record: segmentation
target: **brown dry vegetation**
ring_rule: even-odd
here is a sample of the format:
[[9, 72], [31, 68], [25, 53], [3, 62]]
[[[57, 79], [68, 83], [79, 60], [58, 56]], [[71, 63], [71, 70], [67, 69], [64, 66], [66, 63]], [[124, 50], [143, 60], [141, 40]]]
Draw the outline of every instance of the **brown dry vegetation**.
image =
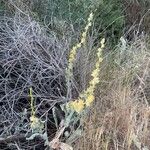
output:
[[[150, 131], [149, 133], [150, 125], [149, 119], [150, 115], [150, 106], [149, 108], [150, 97], [146, 94], [148, 94], [150, 89], [148, 89], [149, 85], [150, 66], [149, 47], [146, 43], [146, 39], [142, 37], [136, 38], [135, 42], [129, 43], [132, 45], [128, 45], [126, 51], [127, 56], [126, 61], [121, 64], [116, 63], [120, 61], [124, 58], [123, 50], [119, 46], [120, 51], [118, 54], [118, 60], [115, 60], [115, 69], [113, 70], [113, 64], [111, 64], [111, 68], [109, 67], [110, 62], [105, 62], [101, 70], [102, 71], [101, 78], [101, 83], [97, 92], [97, 99], [95, 103], [91, 109], [90, 115], [84, 119], [85, 126], [84, 129], [83, 137], [78, 140], [75, 145], [75, 149], [82, 150], [114, 150], [131, 149], [135, 150], [139, 149], [148, 150], [150, 147]], [[111, 77], [108, 78], [108, 73], [111, 73]], [[109, 68], [109, 72], [107, 69]]]

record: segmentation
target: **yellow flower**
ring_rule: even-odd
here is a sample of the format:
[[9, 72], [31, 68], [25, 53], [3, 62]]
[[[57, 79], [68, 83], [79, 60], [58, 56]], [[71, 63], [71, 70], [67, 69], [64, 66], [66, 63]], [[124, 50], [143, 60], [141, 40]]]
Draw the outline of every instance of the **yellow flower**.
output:
[[30, 119], [31, 124], [31, 128], [35, 128], [39, 121], [39, 119], [37, 117], [33, 116], [31, 116]]
[[79, 43], [75, 46], [78, 48], [80, 48], [82, 46], [81, 43]]
[[85, 103], [88, 108], [94, 100], [95, 99], [94, 95], [89, 95], [86, 100]]
[[85, 28], [85, 32], [87, 32], [89, 28], [89, 26], [86, 26]]
[[92, 26], [92, 23], [90, 21], [88, 24], [88, 27]]
[[96, 84], [98, 84], [100, 80], [99, 76], [100, 68], [100, 64], [103, 60], [102, 55], [102, 51], [105, 45], [104, 42], [105, 44], [105, 39], [103, 38], [100, 43], [101, 43], [101, 45], [97, 50], [97, 61], [95, 65], [95, 69], [93, 70], [91, 74], [92, 78], [92, 80], [88, 83], [90, 84], [88, 88], [84, 91], [82, 95], [84, 96], [81, 96], [85, 98], [85, 103], [86, 107], [90, 106], [91, 104], [94, 100], [94, 91], [96, 87]]
[[30, 119], [30, 125], [33, 132], [37, 132], [42, 133], [44, 128], [44, 122], [43, 122], [38, 118], [34, 116], [31, 116]]
[[94, 70], [91, 75], [93, 77], [97, 77], [99, 74], [99, 68], [98, 68]]
[[85, 44], [86, 40], [87, 33], [89, 29], [89, 27], [93, 24], [91, 23], [93, 19], [93, 13], [91, 13], [88, 18], [88, 20], [87, 24], [84, 29], [84, 31], [81, 36], [80, 42], [78, 43], [74, 46], [72, 48], [70, 51], [69, 55], [68, 66], [66, 70], [66, 77], [67, 81], [69, 81], [71, 76], [72, 76], [73, 73], [71, 73], [73, 70], [73, 64], [76, 58], [77, 51], [80, 47], [81, 49], [81, 46]]
[[105, 38], [103, 38], [100, 43], [102, 44], [100, 45], [104, 45], [105, 41]]
[[96, 68], [99, 68], [100, 66], [100, 64], [98, 60], [95, 65]]
[[81, 43], [84, 44], [86, 40], [84, 37], [81, 39]]
[[86, 32], [83, 32], [82, 34], [82, 38], [86, 38]]
[[93, 16], [94, 16], [92, 12], [89, 16], [88, 21], [88, 22], [92, 22], [90, 21], [93, 20]]
[[96, 86], [90, 85], [85, 92], [85, 96], [83, 97], [86, 97], [86, 95], [93, 94], [94, 92], [94, 87]]
[[100, 78], [96, 77], [94, 78], [90, 81], [90, 85], [93, 85], [94, 86], [99, 83], [99, 79]]
[[99, 57], [98, 60], [98, 61], [100, 64], [103, 60], [103, 58]]
[[73, 110], [77, 112], [78, 113], [79, 113], [84, 109], [84, 105], [85, 105], [83, 100], [82, 99], [78, 99], [80, 100], [77, 100], [69, 102], [68, 106], [66, 106]]
[[70, 61], [71, 63], [74, 58], [74, 54], [70, 54], [69, 59], [69, 63]]
[[74, 61], [76, 53], [76, 47], [73, 47], [73, 48], [70, 53], [69, 58], [69, 59], [70, 64], [73, 60]]
[[34, 116], [31, 116], [30, 119], [31, 122], [38, 122], [38, 118]]

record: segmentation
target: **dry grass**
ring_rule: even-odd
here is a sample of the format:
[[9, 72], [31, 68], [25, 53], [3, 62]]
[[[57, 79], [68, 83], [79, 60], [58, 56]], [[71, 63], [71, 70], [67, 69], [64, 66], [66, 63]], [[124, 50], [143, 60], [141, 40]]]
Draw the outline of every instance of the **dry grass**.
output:
[[[101, 77], [101, 83], [97, 92], [97, 100], [91, 109], [89, 117], [85, 118], [85, 126], [83, 134], [83, 137], [78, 140], [75, 145], [75, 149], [82, 150], [98, 150], [102, 149], [111, 150], [134, 149], [141, 149], [145, 150], [150, 148], [150, 134], [149, 130], [150, 126], [149, 121], [150, 114], [149, 99], [150, 97], [146, 96], [150, 89], [148, 90], [149, 83], [148, 81], [150, 70], [150, 62], [149, 48], [144, 37], [137, 38], [136, 40], [129, 45], [126, 42], [126, 47], [121, 47], [124, 45], [120, 45], [117, 49], [120, 49], [114, 62], [106, 62], [107, 63], [103, 65]], [[111, 72], [111, 77], [107, 74]], [[108, 68], [112, 70], [107, 71]], [[126, 59], [124, 57], [126, 53]], [[108, 66], [111, 63], [111, 67]]]

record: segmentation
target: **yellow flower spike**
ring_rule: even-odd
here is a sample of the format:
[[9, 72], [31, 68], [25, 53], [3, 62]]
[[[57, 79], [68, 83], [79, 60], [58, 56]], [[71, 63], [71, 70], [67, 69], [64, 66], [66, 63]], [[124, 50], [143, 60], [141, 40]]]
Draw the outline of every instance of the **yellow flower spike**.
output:
[[35, 114], [34, 101], [32, 90], [32, 88], [29, 89], [29, 94], [31, 102], [30, 103], [31, 111], [31, 115], [33, 115], [34, 117]]
[[[80, 113], [86, 108], [84, 107], [89, 107], [94, 100], [95, 99], [94, 95], [94, 91], [96, 87], [96, 86], [99, 82], [100, 81], [99, 77], [100, 69], [100, 65], [103, 60], [102, 55], [102, 51], [105, 46], [105, 39], [103, 38], [100, 42], [101, 45], [100, 46], [97, 50], [97, 62], [95, 64], [95, 68], [92, 72], [91, 74], [92, 78], [90, 82], [89, 81], [89, 86], [84, 92], [80, 94], [80, 98], [74, 101], [71, 101], [66, 104], [67, 109], [68, 111], [72, 110], [78, 113]], [[68, 69], [67, 72], [72, 75], [73, 65], [77, 53], [77, 49], [79, 48], [86, 43], [87, 33], [90, 27], [91, 25], [92, 27], [92, 23], [91, 23], [93, 19], [93, 13], [91, 13], [88, 18], [88, 20], [87, 24], [84, 29], [84, 31], [81, 35], [81, 38], [79, 43], [74, 46], [70, 52], [69, 59]], [[69, 76], [68, 80], [70, 80], [69, 78], [72, 76]]]
[[95, 99], [94, 96], [94, 91], [96, 87], [96, 86], [99, 82], [100, 81], [99, 76], [100, 68], [100, 64], [103, 60], [102, 55], [102, 51], [105, 45], [104, 42], [105, 44], [105, 39], [103, 38], [100, 43], [101, 43], [101, 45], [97, 50], [97, 61], [95, 65], [95, 69], [92, 71], [91, 76], [93, 77], [91, 81], [89, 83], [89, 87], [85, 90], [83, 94], [85, 98], [85, 103], [86, 107], [89, 107], [94, 100]]
[[74, 59], [75, 55], [73, 54], [71, 54], [69, 60], [70, 64]]
[[88, 18], [88, 20], [87, 24], [84, 29], [84, 31], [81, 35], [81, 38], [79, 44], [78, 42], [75, 46], [74, 45], [70, 51], [68, 63], [68, 66], [66, 70], [66, 77], [67, 81], [69, 81], [71, 76], [73, 73], [72, 72], [73, 68], [73, 64], [75, 60], [77, 52], [77, 49], [80, 48], [81, 48], [81, 46], [85, 44], [86, 40], [87, 33], [89, 29], [89, 27], [93, 24], [91, 23], [93, 19], [93, 13], [91, 13]]
[[86, 100], [85, 103], [88, 108], [94, 100], [95, 99], [94, 95], [89, 95]]
[[76, 50], [76, 46], [73, 46], [71, 52], [77, 51]]

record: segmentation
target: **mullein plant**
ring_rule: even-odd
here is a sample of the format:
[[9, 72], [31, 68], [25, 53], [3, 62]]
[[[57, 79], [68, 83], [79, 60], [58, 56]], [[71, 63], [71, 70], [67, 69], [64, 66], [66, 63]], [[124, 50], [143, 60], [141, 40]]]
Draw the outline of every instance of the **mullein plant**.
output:
[[[26, 139], [30, 140], [34, 139], [35, 136], [40, 136], [45, 140], [45, 144], [50, 146], [52, 149], [71, 150], [72, 150], [72, 147], [67, 144], [60, 141], [60, 138], [63, 134], [67, 138], [70, 143], [77, 137], [81, 135], [81, 129], [79, 128], [75, 129], [73, 126], [79, 122], [81, 118], [83, 113], [86, 112], [87, 108], [91, 105], [95, 98], [94, 93], [96, 86], [99, 82], [100, 78], [99, 80], [100, 65], [103, 60], [102, 55], [102, 51], [105, 45], [105, 39], [102, 39], [100, 43], [101, 43], [101, 45], [97, 50], [97, 60], [95, 64], [94, 69], [91, 74], [92, 79], [90, 80], [89, 85], [86, 90], [85, 90], [81, 93], [77, 99], [70, 101], [65, 104], [60, 105], [60, 106], [62, 110], [65, 114], [64, 118], [60, 123], [58, 130], [55, 136], [51, 142], [48, 142], [48, 137], [46, 131], [44, 131], [44, 123], [40, 118], [36, 117], [35, 112], [34, 100], [32, 92], [32, 88], [30, 88], [30, 101], [31, 99], [30, 105], [31, 109], [30, 126], [32, 130], [32, 135], [28, 138]], [[66, 78], [68, 89], [70, 88], [70, 83], [71, 79], [73, 76], [73, 67], [76, 57], [77, 52], [79, 48], [86, 44], [87, 34], [89, 29], [92, 24], [93, 17], [93, 13], [91, 13], [88, 18], [88, 20], [87, 24], [84, 29], [84, 31], [81, 36], [80, 42], [75, 45], [70, 51], [69, 55], [68, 66], [66, 70]], [[69, 132], [65, 131], [68, 127], [74, 131]]]
[[48, 145], [48, 140], [47, 133], [44, 129], [44, 120], [43, 122], [40, 118], [36, 117], [36, 114], [34, 101], [33, 92], [32, 88], [31, 87], [29, 92], [30, 102], [31, 113], [30, 120], [30, 127], [32, 131], [31, 135], [25, 139], [29, 140], [33, 140], [35, 137], [39, 136], [43, 139], [45, 140], [45, 145]]
[[[95, 64], [94, 69], [91, 74], [92, 79], [91, 80], [87, 89], [82, 92], [77, 99], [70, 101], [65, 104], [61, 105], [61, 109], [65, 112], [65, 116], [61, 123], [60, 122], [60, 127], [53, 140], [49, 144], [51, 148], [55, 149], [60, 148], [61, 142], [59, 142], [59, 139], [62, 134], [64, 134], [68, 139], [66, 140], [70, 143], [79, 136], [82, 134], [80, 133], [82, 133], [80, 128], [74, 129], [75, 128], [70, 126], [73, 126], [79, 122], [80, 122], [80, 117], [81, 119], [83, 113], [86, 112], [87, 108], [91, 105], [95, 98], [94, 93], [96, 87], [100, 80], [99, 77], [100, 69], [100, 65], [103, 60], [102, 55], [102, 50], [104, 49], [105, 45], [105, 39], [102, 39], [100, 42], [101, 46], [97, 49], [97, 60]], [[86, 43], [87, 31], [88, 33], [89, 28], [92, 24], [93, 17], [93, 13], [92, 12], [89, 16], [87, 26], [86, 24], [85, 30], [82, 34], [80, 42], [75, 45], [71, 50], [69, 56], [68, 64], [68, 68], [66, 70], [66, 79], [68, 82], [69, 83], [70, 82], [73, 75], [73, 65], [76, 58], [77, 50], [83, 45]], [[74, 130], [73, 132], [71, 130], [70, 134], [66, 132], [65, 131], [66, 127], [67, 129], [68, 127]], [[70, 149], [66, 149], [66, 150], [70, 150], [71, 148]]]
[[[78, 96], [80, 97], [76, 99], [68, 102], [68, 103], [61, 105], [61, 109], [65, 112], [65, 116], [61, 123], [60, 122], [60, 127], [54, 138], [49, 144], [50, 147], [54, 149], [61, 149], [60, 146], [60, 145], [65, 143], [60, 142], [59, 139], [62, 136], [60, 135], [65, 135], [67, 143], [71, 143], [70, 144], [75, 141], [78, 137], [82, 135], [82, 130], [80, 127], [82, 126], [82, 122], [81, 125], [80, 123], [78, 128], [74, 127], [73, 126], [79, 123], [82, 116], [84, 115], [82, 114], [86, 114], [87, 110], [92, 104], [95, 98], [94, 93], [96, 87], [100, 80], [99, 77], [100, 69], [100, 65], [103, 60], [102, 55], [102, 51], [105, 45], [105, 39], [102, 39], [100, 43], [101, 43], [101, 45], [97, 50], [97, 61], [96, 61], [94, 69], [91, 74], [92, 79], [90, 80], [89, 85], [86, 90], [85, 90]], [[61, 150], [72, 150], [72, 147], [68, 146], [70, 145], [65, 145], [65, 148]], [[73, 130], [69, 133], [66, 131], [64, 130], [68, 128], [68, 127]], [[68, 149], [66, 148], [69, 147]]]

